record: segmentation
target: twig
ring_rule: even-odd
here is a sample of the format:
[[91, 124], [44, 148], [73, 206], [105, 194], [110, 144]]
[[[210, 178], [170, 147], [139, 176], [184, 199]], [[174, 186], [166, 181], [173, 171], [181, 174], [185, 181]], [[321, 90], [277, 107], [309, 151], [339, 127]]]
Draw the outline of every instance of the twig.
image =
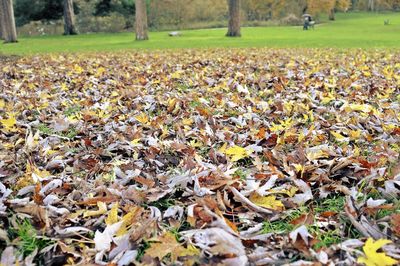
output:
[[265, 208], [260, 207], [256, 205], [249, 200], [239, 192], [236, 188], [232, 187], [230, 187], [230, 189], [237, 199], [237, 200], [246, 205], [248, 205], [248, 207], [257, 212], [263, 213], [266, 214], [273, 214], [273, 212]]
[[[366, 228], [359, 223], [350, 212], [347, 205], [346, 205], [344, 209], [347, 216], [352, 224], [360, 233], [366, 237], [371, 237], [371, 236], [366, 229]], [[351, 201], [350, 197], [346, 197], [347, 199], [347, 204], [350, 204], [351, 202]]]

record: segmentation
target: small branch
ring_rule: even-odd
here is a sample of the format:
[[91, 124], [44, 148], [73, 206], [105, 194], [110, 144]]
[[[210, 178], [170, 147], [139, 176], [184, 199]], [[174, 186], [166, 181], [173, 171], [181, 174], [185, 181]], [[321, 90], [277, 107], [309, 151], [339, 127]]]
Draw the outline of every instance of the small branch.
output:
[[[366, 229], [366, 228], [359, 223], [350, 212], [347, 205], [346, 205], [344, 209], [347, 216], [352, 224], [360, 233], [366, 237], [371, 237], [371, 236]], [[351, 200], [350, 197], [346, 197], [347, 199], [347, 204], [351, 204]]]
[[234, 195], [237, 199], [237, 200], [246, 205], [251, 209], [257, 212], [263, 213], [266, 214], [272, 214], [274, 213], [270, 210], [258, 206], [253, 203], [239, 192], [236, 188], [232, 187], [230, 187], [230, 189]]

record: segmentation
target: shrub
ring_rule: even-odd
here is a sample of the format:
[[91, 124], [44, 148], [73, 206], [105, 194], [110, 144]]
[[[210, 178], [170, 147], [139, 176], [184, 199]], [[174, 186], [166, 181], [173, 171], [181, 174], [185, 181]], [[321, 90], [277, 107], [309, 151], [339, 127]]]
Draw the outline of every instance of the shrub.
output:
[[284, 25], [293, 25], [293, 26], [297, 25], [301, 25], [302, 23], [302, 19], [293, 14], [290, 14], [280, 20], [281, 24]]

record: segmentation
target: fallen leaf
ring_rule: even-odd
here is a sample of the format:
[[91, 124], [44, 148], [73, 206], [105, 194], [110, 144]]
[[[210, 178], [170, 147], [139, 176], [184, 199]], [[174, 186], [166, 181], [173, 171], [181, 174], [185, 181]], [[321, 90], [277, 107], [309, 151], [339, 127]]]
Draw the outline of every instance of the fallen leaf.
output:
[[359, 257], [357, 260], [358, 263], [362, 263], [366, 265], [367, 266], [390, 266], [394, 265], [398, 263], [398, 261], [388, 256], [383, 252], [378, 252], [378, 250], [384, 246], [384, 245], [392, 243], [390, 240], [382, 239], [375, 241], [371, 238], [369, 238], [366, 242], [363, 248], [363, 249], [365, 256], [363, 257]]
[[175, 235], [174, 236], [171, 232], [167, 232], [157, 239], [157, 243], [152, 243], [150, 248], [146, 251], [146, 255], [148, 255], [154, 258], [158, 258], [161, 259], [165, 257], [166, 255], [171, 254], [171, 259], [173, 262], [176, 261], [179, 256], [181, 256], [187, 252], [187, 250], [176, 240]]
[[99, 216], [106, 213], [107, 211], [107, 205], [103, 202], [99, 201], [97, 202], [98, 210], [92, 211], [86, 211], [83, 213], [83, 217], [86, 217]]
[[[119, 206], [118, 202], [116, 203], [115, 203], [109, 212], [107, 218], [105, 220], [106, 224], [109, 225], [113, 224], [117, 222], [118, 222], [118, 210]], [[99, 208], [100, 210], [100, 207]]]
[[277, 210], [279, 211], [284, 210], [284, 206], [282, 202], [276, 199], [276, 196], [271, 196], [273, 195], [267, 196], [262, 196], [255, 192], [251, 194], [249, 198], [251, 202], [252, 202], [258, 206], [263, 207], [269, 209]]
[[6, 131], [10, 131], [14, 129], [17, 121], [15, 117], [15, 114], [11, 113], [9, 113], [7, 114], [8, 118], [6, 119], [1, 119], [0, 122]]
[[235, 146], [226, 149], [225, 154], [229, 156], [232, 162], [235, 162], [248, 157], [252, 152], [247, 150], [246, 149], [235, 145]]

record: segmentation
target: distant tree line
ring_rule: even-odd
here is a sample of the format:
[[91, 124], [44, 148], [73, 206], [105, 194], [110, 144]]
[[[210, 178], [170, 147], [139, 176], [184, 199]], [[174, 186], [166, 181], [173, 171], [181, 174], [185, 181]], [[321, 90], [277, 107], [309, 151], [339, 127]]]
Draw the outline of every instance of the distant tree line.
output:
[[[176, 27], [198, 23], [207, 23], [211, 21], [221, 21], [228, 24], [227, 36], [236, 37], [241, 35], [240, 28], [243, 21], [266, 21], [276, 19], [284, 19], [301, 21], [302, 14], [307, 13], [317, 16], [323, 14], [328, 15], [330, 20], [335, 20], [336, 11], [360, 10], [365, 11], [400, 10], [400, 0], [0, 0], [0, 36], [8, 42], [16, 42], [16, 31], [15, 26], [22, 26], [33, 21], [50, 21], [64, 19], [64, 34], [71, 35], [78, 33], [75, 17], [106, 17], [116, 13], [126, 18], [128, 28], [134, 26], [137, 40], [148, 40], [147, 28], [159, 29], [163, 25], [172, 25]], [[88, 24], [94, 24], [92, 19]]]
[[[282, 18], [290, 14], [299, 15], [306, 10], [311, 13], [316, 12], [324, 12], [328, 9], [335, 10], [361, 10], [368, 11], [391, 10], [400, 10], [400, 0], [241, 0], [241, 14], [244, 20], [249, 21], [257, 21], [268, 20], [276, 18]], [[206, 21], [225, 20], [228, 18], [227, 0], [145, 0], [148, 11], [149, 27], [156, 28], [163, 24], [172, 25], [176, 25]], [[63, 14], [63, 0], [14, 0], [14, 7], [15, 19], [17, 26], [21, 26], [31, 21], [48, 20], [54, 20], [62, 18]], [[80, 7], [90, 2], [95, 2], [92, 16], [107, 16], [113, 13], [117, 13], [129, 19], [135, 12], [135, 0], [74, 0], [74, 7], [75, 14], [79, 15]]]

